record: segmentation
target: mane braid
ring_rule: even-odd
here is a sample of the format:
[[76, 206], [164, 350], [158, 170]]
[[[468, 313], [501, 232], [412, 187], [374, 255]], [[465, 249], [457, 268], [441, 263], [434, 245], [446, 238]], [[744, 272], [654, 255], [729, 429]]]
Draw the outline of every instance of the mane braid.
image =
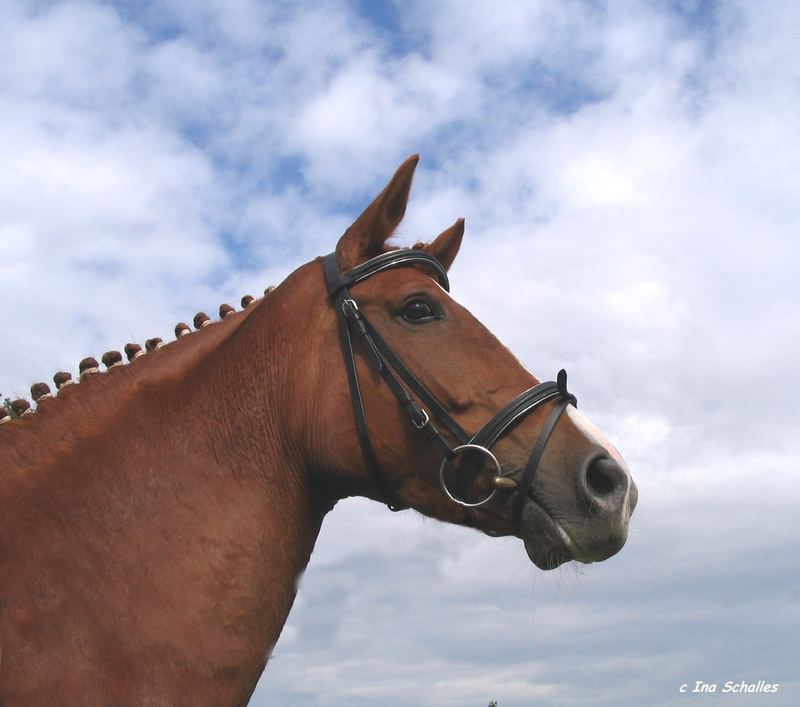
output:
[[[79, 380], [74, 380], [71, 372], [59, 371], [53, 377], [55, 388], [55, 395], [47, 383], [42, 382], [34, 383], [31, 387], [31, 397], [36, 404], [34, 408], [27, 399], [19, 398], [11, 401], [8, 406], [0, 405], [0, 424], [11, 422], [34, 414], [44, 401], [62, 398], [65, 388], [77, 383], [83, 387], [92, 380], [92, 389], [97, 384], [105, 386], [106, 375], [114, 368], [129, 369], [134, 362], [146, 355], [153, 354], [170, 344], [157, 336], [146, 340], [144, 349], [138, 344], [131, 342], [125, 344], [123, 350], [129, 363], [125, 365], [122, 353], [116, 350], [108, 351], [100, 358], [107, 371], [102, 372], [98, 361], [92, 356], [82, 359], [79, 364]], [[242, 309], [238, 312], [228, 304], [222, 304], [219, 308], [220, 319], [215, 323], [205, 312], [198, 312], [192, 320], [197, 332], [217, 324], [237, 314], [243, 314], [246, 308], [249, 312], [252, 304], [259, 302], [249, 294], [242, 298]], [[188, 325], [180, 321], [175, 328], [176, 343], [186, 336], [194, 333]], [[265, 296], [274, 290], [276, 286], [270, 286], [265, 291]], [[58, 405], [72, 404], [72, 400], [66, 401], [62, 399]], [[127, 379], [127, 373], [118, 378], [114, 376], [116, 380]], [[45, 403], [48, 408], [55, 403]]]
[[122, 354], [118, 351], [107, 351], [101, 358], [102, 363], [109, 369], [116, 366], [122, 365]]

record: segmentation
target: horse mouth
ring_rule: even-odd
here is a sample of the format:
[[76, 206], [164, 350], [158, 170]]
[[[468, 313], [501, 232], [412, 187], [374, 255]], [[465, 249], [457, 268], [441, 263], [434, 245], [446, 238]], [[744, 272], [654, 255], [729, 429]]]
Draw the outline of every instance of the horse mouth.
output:
[[523, 510], [521, 524], [521, 533], [527, 553], [530, 559], [540, 570], [551, 570], [571, 560], [589, 563], [594, 561], [583, 553], [564, 527], [553, 515], [542, 502], [530, 494]]

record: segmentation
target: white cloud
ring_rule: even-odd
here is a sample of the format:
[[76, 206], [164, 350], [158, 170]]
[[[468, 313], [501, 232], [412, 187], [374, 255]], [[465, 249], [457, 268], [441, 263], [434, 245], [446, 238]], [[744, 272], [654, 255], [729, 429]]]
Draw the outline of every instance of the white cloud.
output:
[[[381, 27], [347, 3], [266, 4], [243, 1], [197, 5], [161, 1], [143, 13], [106, 3], [3, 4], [0, 49], [0, 265], [3, 394], [11, 394], [90, 354], [168, 331], [173, 322], [278, 280], [294, 266], [332, 248], [342, 230], [407, 153], [423, 152], [401, 241], [430, 238], [459, 216], [467, 217], [467, 236], [452, 275], [454, 293], [542, 378], [565, 366], [583, 407], [625, 453], [640, 484], [641, 497], [628, 546], [607, 564], [543, 575], [532, 570], [518, 542], [491, 539], [360, 501], [344, 503], [327, 521], [285, 633], [253, 703], [309, 704], [486, 704], [669, 704], [679, 683], [705, 677], [796, 679], [787, 649], [797, 628], [794, 514], [798, 372], [798, 172], [797, 10], [791, 3], [679, 6], [690, 18], [653, 4], [418, 3], [387, 7], [398, 23]], [[789, 687], [773, 704], [791, 704]], [[602, 696], [581, 686], [601, 682]]]
[[141, 34], [134, 28], [123, 24], [113, 9], [89, 2], [68, 2], [38, 11], [17, 3], [3, 3], [11, 19], [2, 24], [2, 72], [5, 90], [11, 89], [24, 95], [45, 97], [58, 104], [78, 109], [103, 109], [113, 105], [127, 94], [136, 53], [140, 50]]
[[294, 145], [308, 155], [309, 163], [305, 175], [317, 189], [349, 196], [356, 189], [363, 189], [366, 185], [362, 174], [370, 174], [369, 166], [379, 162], [390, 164], [412, 152], [421, 130], [432, 132], [453, 118], [453, 112], [466, 89], [465, 82], [449, 71], [430, 63], [415, 55], [400, 63], [378, 61], [372, 51], [360, 53], [349, 61], [321, 91], [309, 99], [290, 134]]

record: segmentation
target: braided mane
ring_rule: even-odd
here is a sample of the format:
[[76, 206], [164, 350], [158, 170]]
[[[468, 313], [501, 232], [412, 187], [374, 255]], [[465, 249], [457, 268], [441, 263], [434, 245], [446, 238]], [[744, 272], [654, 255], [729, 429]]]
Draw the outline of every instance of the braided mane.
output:
[[[128, 363], [124, 363], [122, 353], [115, 350], [107, 351], [100, 359], [106, 370], [102, 371], [100, 363], [92, 356], [81, 359], [78, 368], [78, 380], [74, 380], [70, 372], [60, 371], [53, 376], [55, 391], [45, 382], [34, 383], [30, 389], [35, 408], [26, 398], [18, 398], [6, 404], [0, 404], [0, 425], [11, 423], [7, 429], [23, 430], [26, 426], [24, 422], [43, 413], [56, 410], [68, 412], [69, 403], [78, 403], [71, 391], [73, 384], [80, 383], [80, 388], [90, 390], [104, 390], [112, 384], [126, 380], [144, 372], [141, 363], [136, 363], [140, 358], [154, 354], [164, 347], [173, 347], [186, 337], [192, 335], [187, 342], [180, 347], [182, 353], [189, 354], [199, 343], [194, 335], [211, 327], [212, 331], [225, 321], [243, 319], [261, 300], [246, 294], [241, 300], [242, 309], [238, 312], [226, 302], [219, 307], [219, 320], [215, 322], [204, 312], [198, 312], [193, 319], [194, 331], [183, 321], [175, 325], [175, 342], [165, 342], [159, 337], [147, 339], [144, 348], [136, 343], [126, 343], [123, 350]], [[146, 372], [154, 373], [158, 367], [153, 358]], [[276, 288], [270, 285], [264, 292], [265, 297]], [[85, 404], [86, 400], [81, 397], [81, 402]], [[112, 373], [112, 369], [121, 369]], [[193, 340], [195, 345], [188, 344]]]

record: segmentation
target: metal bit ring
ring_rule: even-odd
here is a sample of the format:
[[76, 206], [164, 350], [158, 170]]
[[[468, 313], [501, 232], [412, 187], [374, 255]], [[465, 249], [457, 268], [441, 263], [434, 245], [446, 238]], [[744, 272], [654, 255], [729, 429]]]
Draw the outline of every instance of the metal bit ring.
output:
[[492, 452], [483, 446], [472, 444], [465, 444], [454, 448], [452, 457], [443, 459], [440, 466], [439, 475], [441, 488], [450, 500], [459, 505], [469, 508], [477, 507], [486, 503], [492, 499], [498, 490], [494, 487], [490, 494], [485, 498], [477, 502], [472, 503], [459, 499], [452, 494], [447, 487], [445, 480], [444, 474], [447, 464], [453, 460], [457, 455], [466, 451], [471, 450], [479, 452], [490, 459], [495, 467], [497, 476], [501, 476], [501, 469], [500, 464]]

